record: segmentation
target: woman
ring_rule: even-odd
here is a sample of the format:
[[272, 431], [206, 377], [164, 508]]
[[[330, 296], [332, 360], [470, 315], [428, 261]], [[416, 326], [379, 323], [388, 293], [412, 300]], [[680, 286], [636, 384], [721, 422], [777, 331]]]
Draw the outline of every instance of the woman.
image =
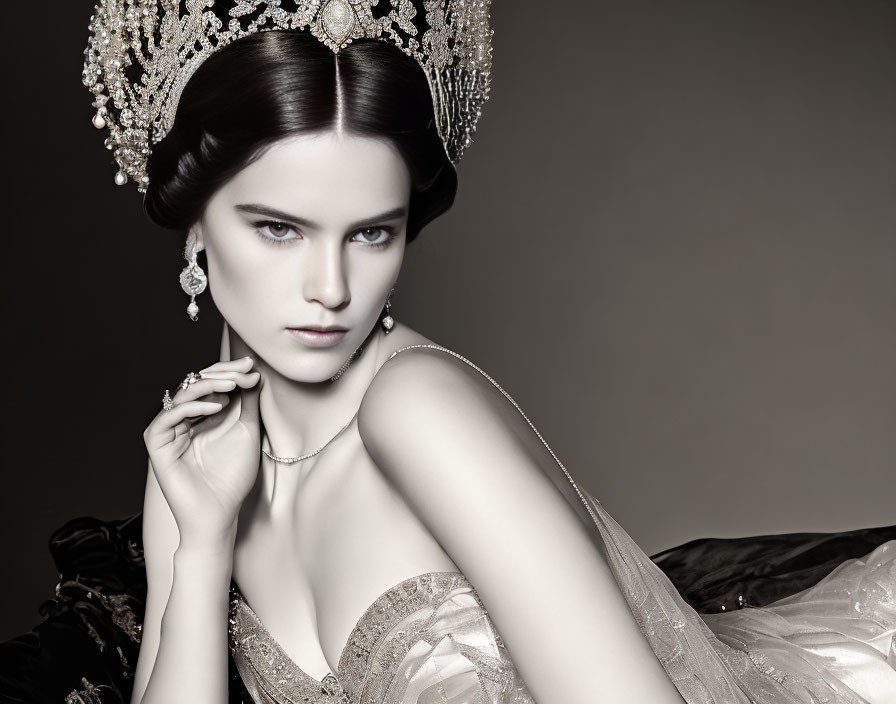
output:
[[[410, 3], [400, 3], [390, 16], [336, 0], [292, 21], [263, 4], [225, 3], [212, 15], [196, 2], [157, 18], [171, 46], [191, 49], [173, 65], [183, 73], [149, 74], [144, 116], [116, 98], [118, 42], [156, 27], [132, 8], [98, 8], [96, 57], [85, 77], [98, 97], [97, 127], [107, 128], [121, 169], [116, 181], [137, 180], [154, 221], [187, 232], [185, 286], [192, 318], [206, 282], [227, 323], [221, 360], [186, 378], [143, 433], [150, 459], [143, 524], [148, 596], [131, 702], [223, 702], [228, 696], [228, 641], [240, 676], [254, 701], [472, 702], [717, 701], [885, 701], [893, 694], [893, 542], [883, 544], [862, 561], [847, 562], [813, 588], [765, 608], [699, 618], [595, 500], [581, 491], [525, 416], [490, 378], [471, 363], [391, 318], [388, 298], [400, 271], [406, 244], [451, 204], [456, 184], [451, 162], [459, 157], [487, 91], [488, 47], [480, 43], [473, 65], [426, 66], [369, 31], [376, 16], [410, 34]], [[215, 35], [247, 17], [285, 31], [250, 32], [205, 55], [193, 38]], [[427, 3], [419, 8], [434, 46], [469, 59], [471, 49], [456, 40], [439, 45], [440, 10]], [[141, 121], [158, 129], [148, 162], [141, 146]], [[824, 619], [839, 621], [834, 639]]]

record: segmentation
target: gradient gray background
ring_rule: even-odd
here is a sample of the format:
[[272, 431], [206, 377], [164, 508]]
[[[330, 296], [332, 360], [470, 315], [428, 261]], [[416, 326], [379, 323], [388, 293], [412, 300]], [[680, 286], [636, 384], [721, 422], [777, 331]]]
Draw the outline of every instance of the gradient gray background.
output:
[[[495, 36], [494, 87], [474, 144], [461, 167], [457, 205], [411, 246], [394, 299], [394, 315], [485, 368], [515, 397], [566, 465], [650, 554], [697, 537], [840, 530], [896, 523], [896, 80], [896, 2], [763, 1], [499, 2], [493, 9]], [[114, 168], [91, 121], [90, 96], [79, 81], [91, 1], [56, 3], [37, 39], [30, 28], [3, 41], [12, 61], [33, 66], [3, 79], [14, 101], [5, 114], [5, 169], [17, 179], [6, 191], [4, 469], [0, 638], [8, 638], [38, 622], [37, 605], [51, 595], [57, 577], [46, 546], [50, 531], [74, 516], [122, 517], [140, 510], [146, 472], [142, 430], [157, 411], [163, 389], [216, 357], [220, 324], [205, 293], [200, 323], [189, 322], [179, 285], [181, 240], [142, 219], [137, 192], [112, 186]]]

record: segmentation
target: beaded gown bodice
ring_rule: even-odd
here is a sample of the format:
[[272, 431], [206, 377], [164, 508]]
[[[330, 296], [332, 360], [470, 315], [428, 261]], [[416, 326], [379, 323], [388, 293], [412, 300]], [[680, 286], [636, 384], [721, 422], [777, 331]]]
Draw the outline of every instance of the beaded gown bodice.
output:
[[260, 704], [310, 703], [319, 704], [399, 704], [406, 701], [421, 704], [535, 704], [507, 654], [506, 649], [472, 585], [458, 572], [430, 572], [403, 581], [384, 592], [367, 609], [353, 629], [341, 653], [336, 673], [329, 673], [320, 681], [301, 670], [274, 640], [234, 584], [231, 590], [229, 617], [229, 642], [234, 661], [252, 699]]

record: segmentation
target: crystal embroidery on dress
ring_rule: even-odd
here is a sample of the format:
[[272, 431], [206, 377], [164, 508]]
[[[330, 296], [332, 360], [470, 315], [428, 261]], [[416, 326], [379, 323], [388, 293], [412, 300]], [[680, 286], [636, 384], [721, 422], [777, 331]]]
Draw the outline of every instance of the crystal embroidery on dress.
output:
[[407, 579], [385, 591], [368, 607], [351, 632], [341, 654], [335, 675], [329, 672], [321, 681], [313, 678], [295, 664], [272, 637], [236, 588], [231, 589], [229, 628], [231, 649], [237, 668], [253, 699], [261, 704], [280, 704], [284, 702], [307, 702], [315, 704], [388, 704], [411, 701], [463, 702], [467, 704], [534, 704], [474, 588], [460, 572], [430, 572]]
[[338, 679], [330, 672], [321, 680], [317, 680], [306, 673], [293, 662], [267, 630], [257, 615], [245, 601], [236, 586], [232, 586], [230, 592], [228, 627], [230, 648], [237, 668], [250, 694], [256, 702], [313, 702], [317, 704], [349, 704]]

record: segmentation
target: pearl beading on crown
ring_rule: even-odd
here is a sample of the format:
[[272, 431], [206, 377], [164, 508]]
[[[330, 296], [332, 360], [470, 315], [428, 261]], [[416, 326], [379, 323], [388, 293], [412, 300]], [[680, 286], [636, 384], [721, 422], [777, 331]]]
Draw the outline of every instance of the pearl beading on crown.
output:
[[109, 130], [105, 143], [120, 167], [114, 182], [121, 186], [132, 179], [143, 193], [149, 182], [145, 168], [152, 146], [162, 140], [171, 129], [183, 87], [205, 59], [237, 39], [262, 31], [308, 31], [335, 53], [358, 38], [374, 38], [388, 41], [416, 60], [425, 72], [432, 92], [436, 125], [449, 159], [456, 165], [469, 145], [482, 107], [489, 95], [492, 51], [489, 12], [491, 0], [153, 0], [105, 0], [97, 4], [89, 26], [90, 31], [82, 79], [94, 95], [94, 127]]

